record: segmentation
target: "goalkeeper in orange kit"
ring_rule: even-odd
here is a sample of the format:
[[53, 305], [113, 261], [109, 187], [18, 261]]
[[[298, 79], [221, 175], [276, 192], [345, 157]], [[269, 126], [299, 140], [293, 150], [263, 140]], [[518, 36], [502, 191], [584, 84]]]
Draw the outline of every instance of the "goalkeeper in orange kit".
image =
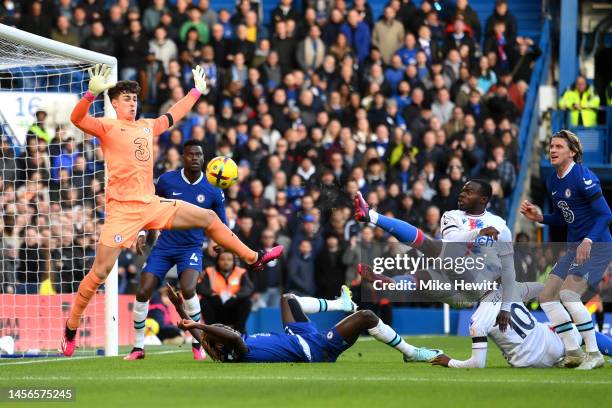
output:
[[[112, 69], [97, 65], [90, 73], [89, 89], [75, 107], [71, 115], [71, 122], [84, 132], [96, 136], [100, 142], [107, 168], [106, 207], [106, 218], [96, 250], [96, 256], [91, 270], [81, 282], [66, 325], [61, 345], [64, 356], [72, 356], [76, 347], [76, 332], [85, 309], [112, 269], [122, 249], [131, 247], [141, 229], [185, 229], [200, 228], [217, 243], [234, 253], [246, 262], [252, 270], [261, 270], [264, 264], [280, 256], [284, 247], [278, 246], [266, 253], [254, 251], [239, 240], [226, 225], [221, 222], [215, 212], [178, 200], [163, 199], [154, 194], [152, 148], [158, 136], [179, 121], [190, 111], [201, 95], [207, 93], [206, 79], [202, 68], [197, 65], [193, 71], [195, 87], [165, 114], [155, 119], [144, 119], [136, 120], [137, 98], [140, 88], [136, 81], [121, 81], [115, 84], [107, 81]], [[106, 90], [117, 115], [117, 119], [95, 118], [88, 115], [88, 109], [97, 96]]]

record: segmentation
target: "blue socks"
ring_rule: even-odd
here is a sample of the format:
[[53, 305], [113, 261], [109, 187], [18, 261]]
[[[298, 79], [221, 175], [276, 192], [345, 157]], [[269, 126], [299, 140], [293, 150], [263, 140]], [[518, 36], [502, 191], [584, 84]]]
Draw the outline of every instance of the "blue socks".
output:
[[377, 218], [374, 222], [377, 226], [388, 232], [402, 243], [410, 245], [411, 244], [416, 243], [417, 245], [421, 243], [423, 239], [423, 235], [420, 230], [409, 223], [404, 221], [378, 214]]
[[595, 332], [595, 335], [597, 343], [598, 348], [601, 353], [608, 356], [612, 356], [612, 338], [609, 337], [599, 332]]

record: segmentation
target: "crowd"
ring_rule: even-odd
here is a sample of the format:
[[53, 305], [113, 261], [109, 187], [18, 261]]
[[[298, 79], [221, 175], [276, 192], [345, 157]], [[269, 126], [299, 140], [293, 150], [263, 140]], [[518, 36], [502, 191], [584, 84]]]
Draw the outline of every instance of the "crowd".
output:
[[[352, 219], [351, 197], [358, 189], [379, 212], [410, 221], [438, 238], [440, 214], [456, 207], [457, 194], [466, 179], [477, 176], [491, 181], [495, 195], [488, 210], [503, 217], [508, 213], [504, 200], [515, 188], [517, 169], [517, 132], [532, 68], [540, 52], [531, 39], [517, 36], [517, 22], [504, 0], [494, 2], [491, 16], [482, 23], [466, 0], [445, 3], [441, 10], [428, 1], [390, 0], [378, 20], [365, 0], [302, 1], [302, 8], [296, 9], [290, 0], [281, 0], [265, 26], [261, 1], [239, 0], [234, 9], [214, 9], [208, 0], [97, 1], [93, 0], [0, 1], [0, 21], [66, 43], [117, 56], [120, 79], [138, 80], [142, 87], [140, 102], [142, 115], [152, 117], [162, 114], [192, 87], [191, 68], [198, 63], [206, 70], [211, 92], [197, 104], [189, 116], [160, 138], [156, 151], [155, 176], [180, 167], [181, 143], [192, 138], [203, 142], [208, 156], [229, 155], [239, 164], [239, 183], [225, 192], [228, 224], [251, 248], [268, 248], [279, 242], [286, 246], [285, 258], [251, 277], [253, 285], [251, 300], [255, 306], [277, 305], [282, 290], [334, 299], [343, 283], [359, 285], [356, 266], [388, 251], [389, 238], [382, 230], [358, 226]], [[60, 126], [51, 142], [39, 134], [45, 131], [45, 115], [41, 112], [29, 134], [26, 148], [20, 154], [4, 139], [1, 151], [0, 238], [3, 252], [1, 268], [2, 291], [23, 293], [72, 292], [90, 265], [99, 224], [104, 218], [102, 158], [94, 140], [86, 134], [83, 140], [69, 138], [70, 130]], [[124, 251], [119, 263], [122, 293], [133, 293], [142, 260], [130, 251]], [[213, 244], [204, 249], [206, 266], [215, 265]]]

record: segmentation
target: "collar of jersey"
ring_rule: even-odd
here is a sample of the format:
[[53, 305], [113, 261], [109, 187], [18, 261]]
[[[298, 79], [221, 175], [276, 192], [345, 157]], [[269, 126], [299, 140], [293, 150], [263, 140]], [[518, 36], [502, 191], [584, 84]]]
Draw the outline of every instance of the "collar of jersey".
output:
[[195, 185], [201, 182], [203, 178], [204, 173], [202, 171], [199, 178], [193, 183], [191, 183], [185, 175], [184, 172], [184, 167], [180, 172], [181, 176], [186, 183], [191, 185]]
[[466, 216], [476, 218], [481, 217], [485, 215], [487, 211], [486, 210], [482, 213], [477, 215], [469, 214], [466, 212], [464, 212]]
[[562, 179], [566, 177], [573, 168], [575, 164], [575, 163], [573, 160], [572, 162], [562, 176], [558, 176], [558, 174], [557, 173], [557, 178]]

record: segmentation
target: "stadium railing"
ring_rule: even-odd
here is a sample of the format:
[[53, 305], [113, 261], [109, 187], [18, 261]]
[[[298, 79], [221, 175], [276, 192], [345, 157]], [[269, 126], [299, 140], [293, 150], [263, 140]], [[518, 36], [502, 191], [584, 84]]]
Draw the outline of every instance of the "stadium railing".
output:
[[520, 122], [519, 133], [519, 171], [515, 188], [509, 199], [509, 205], [508, 226], [513, 230], [516, 221], [520, 199], [523, 192], [530, 163], [532, 158], [534, 138], [538, 128], [539, 110], [537, 104], [539, 93], [539, 86], [546, 81], [549, 70], [550, 59], [551, 25], [551, 19], [547, 17], [544, 21], [542, 28], [539, 45], [543, 55], [537, 61], [532, 74], [527, 94], [523, 115]]

